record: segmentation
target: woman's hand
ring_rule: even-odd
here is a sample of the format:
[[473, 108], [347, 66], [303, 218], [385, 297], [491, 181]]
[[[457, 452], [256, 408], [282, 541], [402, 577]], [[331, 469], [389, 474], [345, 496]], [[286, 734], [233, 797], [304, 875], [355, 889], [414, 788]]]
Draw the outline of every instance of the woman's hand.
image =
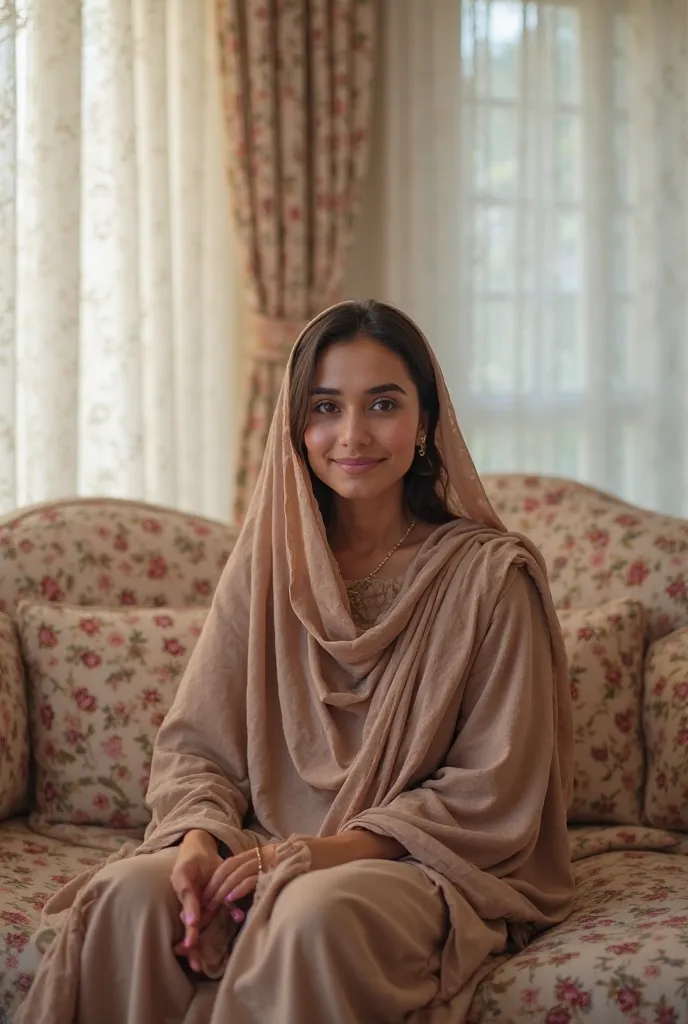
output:
[[171, 875], [171, 883], [181, 905], [180, 917], [185, 927], [184, 939], [175, 948], [176, 955], [186, 955], [192, 970], [199, 971], [201, 967], [197, 949], [198, 940], [202, 923], [202, 895], [208, 883], [223, 862], [218, 852], [216, 840], [208, 833], [196, 829], [186, 834], [181, 844]]
[[[235, 904], [254, 893], [260, 873], [260, 866], [266, 873], [276, 866], [277, 843], [260, 846], [260, 861], [256, 847], [223, 860], [217, 851], [215, 839], [206, 832], [192, 831], [186, 835], [180, 847], [171, 880], [182, 907], [180, 916], [185, 926], [185, 939], [174, 948], [177, 955], [186, 955], [193, 970], [199, 971], [201, 967], [197, 947], [201, 929], [206, 926], [223, 903], [228, 907], [235, 923], [242, 924], [245, 912]], [[325, 869], [360, 859], [395, 859], [407, 855], [407, 851], [395, 840], [362, 830], [354, 830], [329, 837], [317, 838], [303, 837], [311, 852], [311, 870]]]
[[[260, 861], [256, 847], [243, 852], [220, 863], [207, 883], [201, 897], [202, 923], [211, 918], [223, 902], [229, 907], [235, 920], [234, 914], [239, 913], [243, 921], [243, 913], [235, 904], [253, 893], [258, 881], [261, 863], [265, 873], [276, 867], [278, 842], [260, 846]], [[352, 830], [329, 837], [299, 837], [309, 846], [311, 870], [325, 869], [363, 859], [396, 859], [407, 856], [407, 851], [396, 840], [361, 830]]]
[[267, 872], [276, 865], [275, 844], [260, 846], [260, 855], [255, 847], [223, 861], [218, 865], [206, 884], [201, 897], [202, 914], [211, 917], [223, 903], [230, 906], [250, 895], [255, 890], [261, 869]]

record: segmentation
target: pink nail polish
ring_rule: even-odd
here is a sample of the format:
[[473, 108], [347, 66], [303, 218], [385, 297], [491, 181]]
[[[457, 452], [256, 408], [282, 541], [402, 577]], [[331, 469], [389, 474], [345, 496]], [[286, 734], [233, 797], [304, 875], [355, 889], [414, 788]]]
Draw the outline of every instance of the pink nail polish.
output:
[[187, 936], [184, 940], [184, 947], [187, 949], [191, 948], [192, 944], [191, 938]]
[[184, 924], [190, 925], [195, 923], [195, 916], [190, 912], [188, 912], [183, 915], [182, 920]]
[[239, 898], [240, 898], [238, 888], [231, 891], [226, 898], [226, 902], [232, 902]]
[[240, 924], [245, 920], [245, 914], [240, 908], [236, 908], [231, 911], [230, 917], [231, 916], [235, 923]]

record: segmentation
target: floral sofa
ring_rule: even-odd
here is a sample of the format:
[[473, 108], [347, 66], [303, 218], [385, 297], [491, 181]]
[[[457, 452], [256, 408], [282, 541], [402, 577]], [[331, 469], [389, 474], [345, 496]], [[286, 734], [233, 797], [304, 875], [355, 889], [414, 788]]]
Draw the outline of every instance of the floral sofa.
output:
[[[634, 1024], [688, 1024], [688, 523], [633, 508], [574, 482], [515, 476], [486, 478], [490, 495], [507, 525], [533, 537], [545, 555], [569, 653], [576, 736], [576, 789], [569, 827], [578, 888], [574, 912], [566, 922], [535, 939], [523, 953], [499, 962], [477, 991], [469, 1022], [630, 1022]], [[65, 881], [144, 829], [146, 818], [144, 799], [152, 742], [203, 623], [204, 613], [235, 537], [231, 527], [153, 506], [113, 500], [76, 500], [26, 509], [0, 521], [0, 1024], [10, 1020], [29, 986], [40, 955], [30, 940], [44, 902]]]

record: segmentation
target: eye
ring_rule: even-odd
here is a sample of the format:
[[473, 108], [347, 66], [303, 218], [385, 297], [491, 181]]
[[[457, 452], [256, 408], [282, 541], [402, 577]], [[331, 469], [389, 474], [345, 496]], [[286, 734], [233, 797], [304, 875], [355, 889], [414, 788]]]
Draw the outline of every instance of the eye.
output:
[[314, 412], [327, 415], [337, 411], [337, 406], [333, 402], [326, 400], [317, 403], [313, 408]]
[[376, 411], [381, 412], [389, 412], [399, 407], [398, 405], [392, 398], [378, 398], [373, 404], [371, 408]]

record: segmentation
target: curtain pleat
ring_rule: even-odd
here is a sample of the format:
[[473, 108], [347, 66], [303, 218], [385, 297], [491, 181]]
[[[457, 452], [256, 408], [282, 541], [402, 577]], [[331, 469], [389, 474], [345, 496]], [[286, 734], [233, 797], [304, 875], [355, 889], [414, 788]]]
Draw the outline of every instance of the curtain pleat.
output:
[[258, 475], [269, 426], [290, 347], [306, 321], [341, 295], [342, 279], [367, 163], [374, 64], [375, 3], [371, 0], [295, 0], [279, 5], [255, 5], [236, 0], [218, 0], [226, 120], [230, 147], [229, 164], [237, 232], [244, 257], [248, 305], [251, 312], [246, 342], [247, 378], [243, 400], [237, 482], [234, 512], [237, 522], [243, 518]]
[[233, 243], [214, 0], [26, 0], [20, 3], [0, 2], [0, 510], [76, 494], [140, 498], [228, 518], [233, 482], [232, 379], [236, 339]]

